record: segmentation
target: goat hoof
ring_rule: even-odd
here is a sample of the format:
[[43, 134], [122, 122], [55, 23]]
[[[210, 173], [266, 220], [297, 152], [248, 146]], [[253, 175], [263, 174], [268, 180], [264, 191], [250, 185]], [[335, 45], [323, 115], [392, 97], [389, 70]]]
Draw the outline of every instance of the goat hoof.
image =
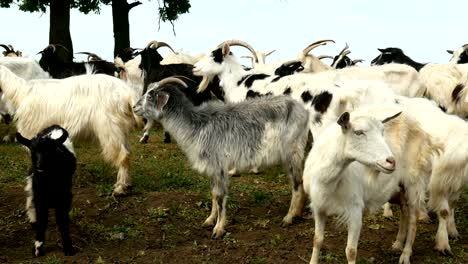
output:
[[140, 138], [139, 142], [143, 144], [149, 143], [148, 142], [149, 136], [142, 136], [144, 137]]
[[112, 196], [116, 197], [121, 196], [123, 196], [127, 194], [127, 191], [130, 191], [132, 188], [131, 184], [126, 186], [120, 185], [116, 187], [115, 187], [113, 191]]
[[405, 254], [403, 254], [400, 256], [399, 263], [400, 264], [410, 264], [410, 256]]
[[227, 232], [223, 230], [221, 231], [217, 231], [212, 234], [211, 239], [216, 240], [222, 239], [226, 233]]
[[292, 220], [283, 220], [280, 225], [280, 226], [284, 228], [288, 227], [292, 225]]
[[450, 246], [446, 247], [437, 247], [437, 245], [434, 249], [439, 252], [440, 255], [445, 256], [453, 256], [453, 254], [450, 248]]
[[32, 253], [33, 257], [37, 257], [44, 256], [44, 251], [42, 246], [41, 246], [37, 248], [34, 246], [32, 249]]

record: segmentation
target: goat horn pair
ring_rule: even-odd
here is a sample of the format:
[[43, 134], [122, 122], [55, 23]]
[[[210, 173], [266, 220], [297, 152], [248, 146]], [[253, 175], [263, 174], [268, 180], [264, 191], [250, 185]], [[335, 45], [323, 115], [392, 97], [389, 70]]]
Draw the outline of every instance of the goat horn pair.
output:
[[229, 40], [225, 41], [218, 45], [218, 48], [221, 47], [226, 44], [226, 45], [233, 46], [241, 46], [246, 48], [251, 52], [255, 62], [257, 62], [259, 61], [255, 51], [253, 47], [244, 41], [238, 40], [232, 39], [234, 40]]
[[[185, 82], [178, 78], [185, 76], [175, 76], [173, 77], [168, 77], [161, 80], [156, 83], [158, 83], [158, 87], [160, 87], [166, 84], [171, 83], [177, 83], [185, 87], [186, 88], [188, 88], [188, 86]], [[187, 79], [189, 79], [188, 77]]]
[[14, 49], [10, 46], [12, 45], [8, 45], [8, 46], [4, 44], [0, 44], [0, 46], [4, 48], [6, 53], [14, 52]]
[[49, 44], [44, 50], [50, 47], [52, 48], [54, 53], [55, 53], [57, 47], [59, 47], [63, 48], [66, 52], [70, 53], [70, 52], [64, 45], [58, 44]]
[[74, 54], [83, 54], [88, 55], [88, 60], [89, 62], [91, 57], [93, 59], [91, 60], [98, 61], [102, 61], [103, 59], [94, 53], [88, 52], [77, 52]]
[[320, 40], [313, 43], [306, 47], [303, 51], [303, 55], [305, 56], [309, 54], [311, 50], [317, 47], [322, 45], [326, 45], [329, 42], [335, 43], [335, 41], [330, 39], [326, 39], [324, 40]]
[[171, 46], [165, 42], [161, 42], [154, 40], [150, 42], [146, 47], [146, 48], [150, 48], [154, 46], [155, 49], [157, 49], [161, 47], [165, 47], [164, 46], [169, 48], [173, 53], [177, 54], [177, 52], [175, 52]]
[[332, 67], [335, 68], [338, 64], [340, 62], [344, 59], [344, 57], [350, 54], [352, 52], [348, 50], [349, 48], [348, 44], [346, 42], [346, 45], [340, 52], [337, 56], [338, 57], [336, 61], [332, 64]]

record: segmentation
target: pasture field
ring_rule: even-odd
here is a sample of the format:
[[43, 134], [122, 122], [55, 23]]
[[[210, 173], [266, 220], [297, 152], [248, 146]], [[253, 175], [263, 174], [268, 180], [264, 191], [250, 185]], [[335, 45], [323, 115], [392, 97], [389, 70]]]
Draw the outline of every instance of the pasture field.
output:
[[[232, 178], [228, 203], [228, 213], [227, 235], [221, 240], [210, 240], [211, 228], [202, 228], [201, 225], [210, 212], [209, 182], [206, 176], [200, 175], [192, 170], [183, 154], [175, 143], [167, 144], [162, 143], [163, 133], [161, 127], [155, 128], [148, 144], [144, 145], [137, 142], [141, 131], [135, 131], [131, 136], [132, 149], [130, 174], [133, 180], [133, 189], [129, 196], [114, 198], [110, 196], [117, 171], [103, 161], [98, 147], [91, 143], [75, 144], [78, 160], [77, 176], [75, 180], [73, 207], [71, 214], [71, 236], [78, 254], [64, 258], [60, 244], [60, 237], [52, 210], [50, 215], [45, 248], [46, 256], [32, 259], [33, 234], [24, 211], [25, 195], [23, 189], [30, 161], [27, 153], [16, 143], [0, 143], [0, 263], [224, 263], [308, 263], [312, 252], [314, 225], [308, 211], [290, 227], [282, 228], [279, 224], [289, 208], [290, 190], [288, 179], [280, 168], [273, 168], [256, 175], [247, 173]], [[441, 256], [433, 250], [437, 219], [432, 213], [430, 223], [419, 224], [411, 263], [468, 264], [468, 192], [464, 192], [458, 205], [456, 217], [460, 238], [450, 240], [454, 256]], [[394, 207], [395, 216], [387, 220], [379, 215], [366, 216], [358, 249], [358, 263], [398, 263], [399, 254], [390, 249], [398, 227], [398, 210]], [[320, 263], [345, 263], [346, 229], [330, 219], [327, 223], [325, 240]], [[4, 135], [6, 127], [2, 124], [0, 128], [0, 135]]]

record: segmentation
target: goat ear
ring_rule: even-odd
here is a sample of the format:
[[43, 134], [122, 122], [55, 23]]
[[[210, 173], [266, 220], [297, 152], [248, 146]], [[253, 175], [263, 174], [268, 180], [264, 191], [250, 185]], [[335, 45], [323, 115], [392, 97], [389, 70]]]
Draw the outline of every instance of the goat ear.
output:
[[385, 50], [385, 49], [378, 48], [378, 52], [379, 50], [382, 54]]
[[157, 96], [157, 110], [160, 111], [161, 111], [163, 107], [167, 104], [169, 97], [170, 96], [166, 93], [158, 93]]
[[19, 143], [29, 148], [30, 148], [31, 141], [30, 140], [25, 138], [18, 132], [16, 134], [16, 138]]
[[223, 57], [227, 57], [225, 56], [229, 55], [230, 51], [230, 46], [228, 44], [224, 44], [222, 48]]
[[402, 112], [401, 111], [396, 114], [392, 116], [388, 117], [383, 120], [382, 119], [382, 123], [385, 123], [399, 116]]
[[350, 125], [350, 116], [349, 112], [344, 112], [339, 118], [337, 122], [342, 128], [344, 130], [345, 130], [349, 129]]
[[450, 54], [453, 54], [453, 50], [448, 50], [446, 51]]
[[67, 131], [65, 129], [61, 128], [59, 129], [62, 131], [62, 135], [57, 139], [56, 138], [56, 143], [60, 145], [63, 144], [68, 137], [69, 135]]

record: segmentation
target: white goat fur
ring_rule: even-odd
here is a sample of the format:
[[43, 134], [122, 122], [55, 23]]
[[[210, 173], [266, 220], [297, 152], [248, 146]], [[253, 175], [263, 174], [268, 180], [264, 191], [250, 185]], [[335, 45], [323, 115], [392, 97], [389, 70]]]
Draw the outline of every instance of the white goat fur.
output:
[[[305, 192], [309, 194], [316, 221], [313, 256], [310, 263], [318, 263], [319, 252], [323, 240], [325, 220], [327, 215], [337, 215], [341, 222], [348, 223], [348, 241], [346, 249], [348, 263], [355, 263], [357, 246], [362, 222], [362, 212], [366, 209], [372, 213], [390, 199], [393, 194], [399, 191], [399, 183], [403, 184], [405, 191], [405, 201], [408, 205], [403, 207], [398, 234], [395, 242], [392, 247], [404, 250], [400, 258], [400, 263], [409, 263], [416, 231], [417, 209], [423, 206], [426, 187], [430, 175], [432, 156], [438, 149], [431, 139], [419, 126], [417, 122], [403, 112], [400, 116], [385, 124], [385, 141], [389, 146], [396, 160], [396, 170], [391, 174], [380, 173], [372, 163], [352, 162], [357, 159], [349, 155], [349, 146], [353, 146], [353, 131], [346, 134], [338, 124], [334, 123], [326, 128], [326, 136], [316, 138], [313, 147], [306, 160], [303, 179]], [[363, 129], [369, 139], [365, 147], [365, 156], [377, 158], [376, 154], [387, 153], [374, 147], [378, 143], [371, 133], [381, 133], [372, 129], [372, 123], [376, 123], [376, 119], [367, 117], [369, 113], [381, 120], [402, 109], [394, 106], [390, 107], [380, 107], [362, 108], [351, 113], [351, 129]], [[380, 156], [380, 160], [385, 160], [386, 156]], [[401, 247], [406, 239], [405, 248]]]
[[[419, 71], [420, 78], [427, 88], [425, 96], [435, 101], [439, 104], [447, 108], [447, 113], [454, 114], [464, 117], [468, 116], [468, 64], [427, 64]], [[461, 85], [463, 87], [458, 96], [459, 100], [453, 101], [452, 94], [457, 85]]]
[[119, 69], [120, 67], [119, 78], [126, 81], [128, 85], [134, 88], [140, 95], [143, 93], [144, 79], [143, 71], [139, 67], [141, 60], [141, 55], [137, 55], [132, 59], [124, 63], [120, 57], [115, 57], [114, 62]]
[[435, 249], [444, 253], [450, 252], [451, 250], [447, 236], [458, 237], [458, 232], [456, 229], [454, 217], [454, 205], [463, 190], [468, 184], [468, 125], [465, 121], [454, 115], [449, 115], [441, 111], [434, 102], [420, 98], [398, 98], [399, 102], [406, 107], [407, 111], [419, 121], [423, 130], [432, 136], [443, 145], [443, 152], [435, 159], [430, 183], [429, 184], [429, 207], [437, 212], [439, 220], [439, 225], [436, 236], [436, 242]]
[[1, 99], [14, 109], [17, 131], [27, 138], [32, 138], [42, 129], [53, 124], [57, 124], [65, 128], [69, 132], [71, 139], [82, 138], [96, 138], [100, 143], [104, 158], [119, 169], [114, 190], [114, 194], [122, 194], [130, 182], [128, 174], [129, 134], [140, 119], [134, 116], [132, 107], [139, 97], [136, 92], [119, 79], [109, 76], [100, 74], [94, 75], [82, 75], [59, 80], [52, 79], [46, 80], [35, 80], [27, 81], [15, 75], [5, 67], [0, 66], [0, 88], [3, 94]]
[[33, 58], [23, 57], [0, 57], [0, 64], [10, 69], [13, 73], [22, 78], [26, 80], [39, 79], [47, 79], [51, 78], [49, 74], [43, 70], [37, 62]]

